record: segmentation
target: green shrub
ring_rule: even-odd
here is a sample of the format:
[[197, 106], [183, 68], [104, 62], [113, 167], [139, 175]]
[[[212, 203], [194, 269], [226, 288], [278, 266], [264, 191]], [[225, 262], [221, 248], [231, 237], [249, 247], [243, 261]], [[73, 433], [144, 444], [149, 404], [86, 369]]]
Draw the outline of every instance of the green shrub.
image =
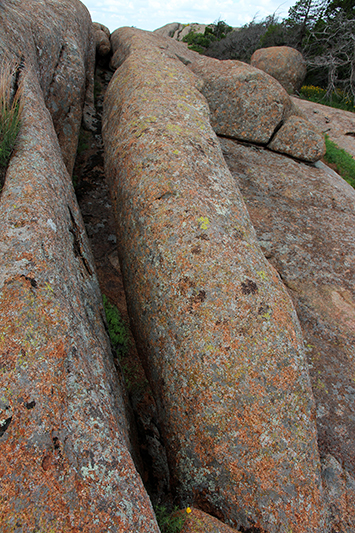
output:
[[339, 89], [333, 91], [328, 97], [326, 89], [319, 87], [311, 85], [306, 85], [301, 88], [300, 95], [303, 98], [313, 102], [318, 103], [332, 107], [341, 109], [353, 112], [355, 112], [354, 100]]
[[168, 513], [166, 507], [158, 504], [155, 508], [155, 512], [158, 524], [160, 529], [162, 533], [180, 533], [186, 519], [186, 518], [183, 514], [175, 515], [178, 510], [178, 506], [174, 508], [172, 513]]
[[13, 95], [11, 86], [15, 69], [9, 65], [5, 65], [0, 72], [0, 192], [2, 187], [6, 171], [15, 143], [20, 127], [20, 117], [22, 109], [22, 105], [20, 100], [21, 92], [21, 84]]
[[188, 47], [192, 50], [202, 54], [213, 42], [221, 40], [225, 38], [227, 34], [234, 29], [228, 25], [223, 21], [217, 21], [219, 22], [206, 26], [205, 30], [203, 34], [197, 33], [193, 30], [183, 37], [184, 42], [188, 43]]
[[333, 164], [337, 167], [338, 172], [351, 186], [355, 188], [355, 161], [350, 154], [348, 154], [345, 150], [340, 148], [326, 136], [325, 137], [326, 149], [326, 153], [324, 158], [328, 163]]
[[116, 351], [118, 356], [120, 360], [128, 354], [129, 348], [129, 337], [128, 328], [121, 316], [116, 306], [110, 303], [107, 297], [103, 294], [103, 301], [107, 322], [108, 324], [109, 336], [113, 346]]

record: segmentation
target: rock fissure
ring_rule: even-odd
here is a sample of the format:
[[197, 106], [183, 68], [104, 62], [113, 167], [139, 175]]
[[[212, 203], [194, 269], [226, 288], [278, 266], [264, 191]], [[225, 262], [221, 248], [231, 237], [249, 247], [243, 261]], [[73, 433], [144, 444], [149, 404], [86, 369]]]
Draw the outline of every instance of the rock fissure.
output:
[[[0, 294], [1, 414], [0, 475], [6, 499], [0, 499], [1, 527], [24, 533], [37, 527], [57, 531], [159, 533], [151, 503], [192, 507], [184, 532], [197, 525], [225, 532], [240, 531], [315, 533], [354, 531], [355, 511], [353, 406], [354, 252], [353, 236], [345, 231], [354, 225], [354, 194], [337, 177], [311, 165], [323, 151], [321, 136], [298, 112], [283, 89], [269, 77], [240, 62], [218, 62], [195, 54], [179, 43], [131, 28], [122, 28], [111, 35], [112, 57], [108, 29], [92, 22], [79, 0], [52, 1], [39, 7], [28, 0], [5, 0], [4, 8], [11, 22], [9, 28], [25, 27], [30, 34], [5, 32], [0, 24], [0, 52], [16, 56], [24, 50], [31, 67], [24, 72], [24, 121], [0, 206], [1, 225], [0, 271], [5, 281]], [[114, 316], [118, 324], [131, 324], [130, 341], [106, 336]], [[96, 74], [96, 118], [92, 106], [94, 34], [99, 59]], [[79, 210], [69, 178], [73, 166]], [[118, 306], [122, 319], [111, 313], [107, 301]], [[52, 83], [46, 103], [40, 90]], [[108, 312], [105, 320], [101, 292]], [[265, 111], [258, 123], [258, 108]], [[107, 71], [108, 61], [116, 73]]]

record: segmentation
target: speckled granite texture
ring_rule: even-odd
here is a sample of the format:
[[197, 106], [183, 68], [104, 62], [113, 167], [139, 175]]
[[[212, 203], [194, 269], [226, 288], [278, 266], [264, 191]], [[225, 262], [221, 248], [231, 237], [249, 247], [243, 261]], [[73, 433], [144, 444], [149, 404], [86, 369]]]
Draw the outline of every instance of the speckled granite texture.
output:
[[175, 489], [182, 503], [195, 505], [234, 526], [263, 528], [269, 532], [327, 532], [320, 482], [320, 465], [316, 437], [314, 404], [304, 352], [302, 334], [292, 302], [277, 273], [266, 260], [259, 246], [241, 195], [224, 161], [218, 140], [209, 123], [209, 109], [201, 91], [201, 79], [185, 66], [188, 59], [180, 49], [178, 58], [167, 41], [139, 30], [124, 28], [113, 33], [112, 43], [117, 69], [106, 94], [103, 126], [106, 167], [116, 214], [120, 257], [132, 326], [140, 353], [146, 354], [145, 365], [158, 405]]
[[1, 2], [0, 53], [4, 61], [17, 61], [22, 66], [17, 72], [23, 81], [23, 115], [18, 141], [11, 159], [0, 201], [0, 484], [0, 529], [2, 533], [52, 532], [56, 533], [159, 532], [151, 505], [129, 453], [129, 433], [123, 387], [114, 370], [110, 347], [104, 324], [104, 312], [92, 257], [68, 172], [74, 160], [88, 78], [93, 79], [89, 59], [92, 55], [91, 20], [86, 8], [77, 0], [45, 1], [22, 0]]

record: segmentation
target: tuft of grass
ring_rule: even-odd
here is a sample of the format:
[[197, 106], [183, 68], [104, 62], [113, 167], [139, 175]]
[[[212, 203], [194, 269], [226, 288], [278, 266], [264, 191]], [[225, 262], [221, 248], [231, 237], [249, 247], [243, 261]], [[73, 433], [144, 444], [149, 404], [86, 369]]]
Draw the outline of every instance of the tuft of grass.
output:
[[313, 102], [348, 111], [355, 112], [355, 105], [354, 99], [349, 96], [339, 89], [333, 91], [329, 97], [327, 97], [327, 92], [325, 89], [312, 85], [307, 86], [303, 86], [300, 91], [300, 97], [308, 100]]
[[129, 348], [129, 334], [127, 326], [123, 320], [116, 306], [110, 303], [106, 295], [103, 295], [103, 301], [109, 332], [109, 336], [113, 346], [117, 353], [118, 357], [120, 361], [128, 354]]
[[351, 186], [355, 188], [355, 161], [350, 154], [347, 153], [344, 149], [340, 148], [326, 135], [325, 137], [326, 151], [324, 158], [327, 162], [336, 166], [338, 172]]
[[3, 185], [7, 168], [12, 152], [14, 148], [17, 136], [20, 129], [20, 118], [22, 110], [21, 97], [22, 88], [20, 84], [15, 92], [12, 87], [13, 78], [16, 71], [16, 67], [6, 64], [0, 68], [0, 192]]
[[174, 507], [172, 513], [168, 512], [166, 507], [162, 505], [157, 505], [154, 509], [159, 527], [162, 533], [180, 533], [186, 519], [186, 516], [180, 514], [178, 515], [175, 513], [178, 511], [178, 507]]

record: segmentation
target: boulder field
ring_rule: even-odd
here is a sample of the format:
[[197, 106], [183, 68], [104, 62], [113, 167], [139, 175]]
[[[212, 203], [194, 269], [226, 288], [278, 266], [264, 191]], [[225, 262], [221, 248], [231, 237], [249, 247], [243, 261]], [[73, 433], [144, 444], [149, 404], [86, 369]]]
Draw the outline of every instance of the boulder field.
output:
[[86, 92], [92, 87], [95, 51], [90, 15], [83, 5], [77, 0], [43, 1], [12, 0], [1, 3], [0, 50], [1, 60], [15, 66], [12, 83], [21, 82], [23, 111], [18, 141], [10, 162], [0, 200], [0, 476], [0, 529], [2, 533], [55, 532], [160, 532], [151, 505], [131, 456], [129, 412], [123, 385], [114, 368], [105, 322], [101, 296], [91, 253], [69, 173], [74, 161], [80, 124], [94, 97]]
[[176, 40], [132, 28], [122, 28], [111, 34], [101, 24], [92, 24], [87, 9], [77, 0], [5, 0], [0, 7], [0, 54], [12, 75], [11, 86], [21, 86], [21, 128], [0, 198], [0, 480], [0, 531], [6, 533], [50, 532], [59, 533], [160, 533], [151, 502], [135, 466], [140, 460], [133, 444], [134, 424], [123, 380], [115, 371], [95, 266], [71, 180], [80, 125], [92, 129], [96, 119], [93, 104], [93, 79], [95, 51], [116, 70], [105, 95], [103, 125], [106, 172], [116, 219], [118, 248], [132, 330], [154, 395], [169, 465], [171, 491], [186, 520], [182, 532], [351, 533], [355, 531], [354, 434], [354, 244], [355, 190], [317, 161], [325, 154], [323, 136], [305, 117], [278, 82], [263, 71], [236, 61], [220, 61], [198, 55]]

